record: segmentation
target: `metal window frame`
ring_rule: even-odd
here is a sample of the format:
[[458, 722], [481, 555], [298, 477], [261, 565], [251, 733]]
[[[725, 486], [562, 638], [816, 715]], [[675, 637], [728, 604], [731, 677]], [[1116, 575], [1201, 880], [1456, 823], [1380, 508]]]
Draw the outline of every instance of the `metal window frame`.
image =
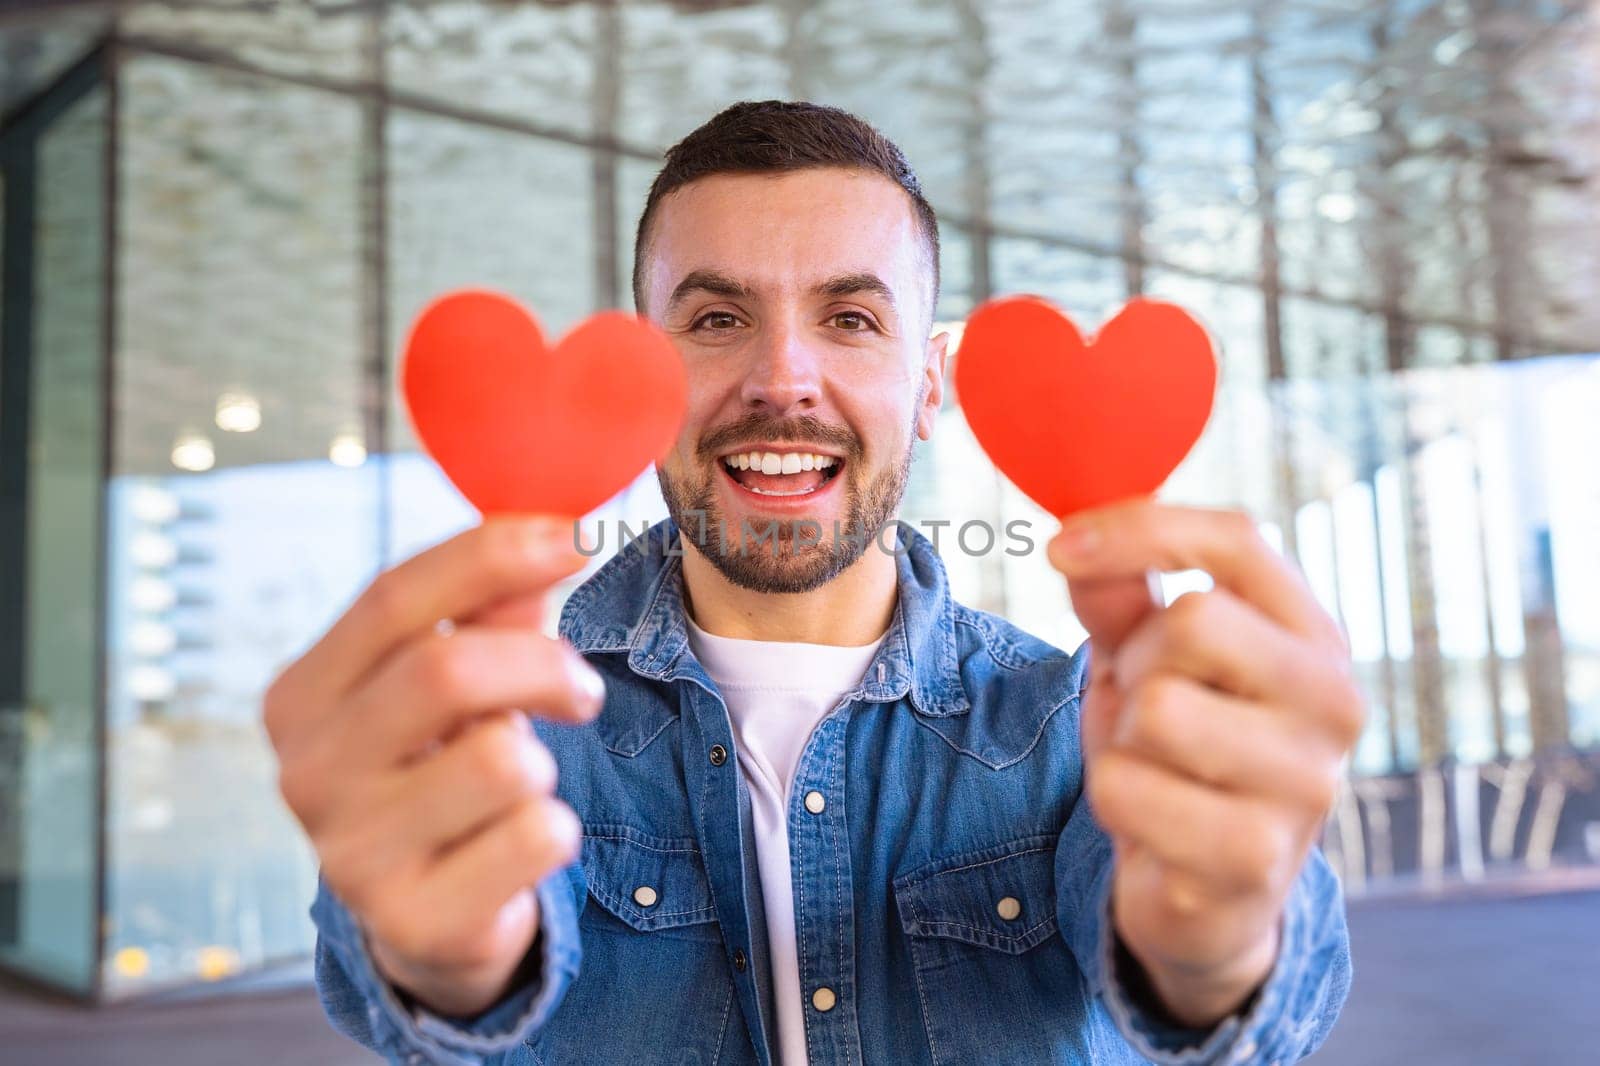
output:
[[[0, 122], [0, 166], [6, 174], [6, 208], [3, 239], [5, 266], [3, 338], [0, 349], [0, 504], [0, 610], [25, 618], [30, 594], [26, 572], [26, 524], [34, 367], [35, 224], [37, 215], [37, 148], [41, 136], [92, 92], [103, 87], [108, 94], [101, 167], [105, 201], [102, 240], [101, 424], [104, 428], [98, 473], [93, 656], [94, 692], [91, 740], [94, 771], [93, 906], [90, 913], [92, 954], [88, 985], [79, 986], [3, 963], [0, 969], [8, 978], [41, 991], [80, 1001], [102, 1002], [105, 939], [102, 933], [107, 891], [106, 630], [108, 569], [106, 517], [114, 432], [112, 386], [114, 370], [119, 106], [115, 34], [105, 37]], [[25, 698], [26, 631], [20, 626], [0, 644], [0, 713], [21, 713]]]

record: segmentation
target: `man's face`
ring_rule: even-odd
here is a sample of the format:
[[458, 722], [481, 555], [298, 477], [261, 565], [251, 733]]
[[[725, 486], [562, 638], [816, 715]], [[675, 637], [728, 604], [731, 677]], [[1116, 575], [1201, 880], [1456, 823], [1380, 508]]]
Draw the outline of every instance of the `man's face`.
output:
[[905, 487], [914, 439], [929, 437], [942, 395], [945, 339], [929, 340], [931, 274], [910, 199], [898, 185], [877, 174], [829, 168], [774, 175], [716, 175], [681, 187], [657, 206], [645, 270], [645, 312], [672, 337], [685, 361], [689, 382], [689, 414], [678, 439], [657, 470], [664, 496], [682, 531], [734, 584], [764, 592], [803, 592], [819, 587], [860, 557], [864, 541], [896, 513]]

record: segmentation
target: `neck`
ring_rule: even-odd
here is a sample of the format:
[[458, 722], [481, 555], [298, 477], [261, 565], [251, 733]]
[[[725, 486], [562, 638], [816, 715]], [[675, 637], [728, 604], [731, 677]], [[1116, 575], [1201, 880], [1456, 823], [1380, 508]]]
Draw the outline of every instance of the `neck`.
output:
[[684, 538], [682, 568], [686, 609], [699, 627], [712, 635], [738, 639], [808, 643], [841, 646], [861, 646], [874, 642], [887, 630], [893, 615], [898, 581], [895, 556], [871, 545], [856, 561], [821, 587], [806, 593], [762, 593], [738, 586], [728, 580], [688, 538]]

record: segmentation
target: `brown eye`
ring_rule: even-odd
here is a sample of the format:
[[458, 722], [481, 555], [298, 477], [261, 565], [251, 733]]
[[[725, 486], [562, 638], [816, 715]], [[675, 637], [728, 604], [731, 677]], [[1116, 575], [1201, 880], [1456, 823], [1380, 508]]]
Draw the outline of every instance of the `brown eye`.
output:
[[724, 331], [734, 328], [738, 323], [737, 317], [727, 312], [711, 312], [699, 318], [695, 324], [696, 328], [708, 328], [714, 331]]
[[847, 331], [861, 331], [869, 328], [870, 324], [864, 315], [854, 312], [843, 312], [834, 316], [833, 320], [836, 326]]

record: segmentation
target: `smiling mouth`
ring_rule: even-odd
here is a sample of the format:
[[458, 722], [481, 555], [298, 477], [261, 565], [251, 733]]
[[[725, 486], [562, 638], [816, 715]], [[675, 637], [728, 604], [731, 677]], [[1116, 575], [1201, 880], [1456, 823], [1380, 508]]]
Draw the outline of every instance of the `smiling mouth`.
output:
[[782, 451], [751, 450], [732, 453], [721, 457], [720, 462], [732, 480], [747, 490], [758, 495], [777, 497], [800, 497], [813, 494], [839, 475], [845, 460], [835, 456], [798, 450]]

